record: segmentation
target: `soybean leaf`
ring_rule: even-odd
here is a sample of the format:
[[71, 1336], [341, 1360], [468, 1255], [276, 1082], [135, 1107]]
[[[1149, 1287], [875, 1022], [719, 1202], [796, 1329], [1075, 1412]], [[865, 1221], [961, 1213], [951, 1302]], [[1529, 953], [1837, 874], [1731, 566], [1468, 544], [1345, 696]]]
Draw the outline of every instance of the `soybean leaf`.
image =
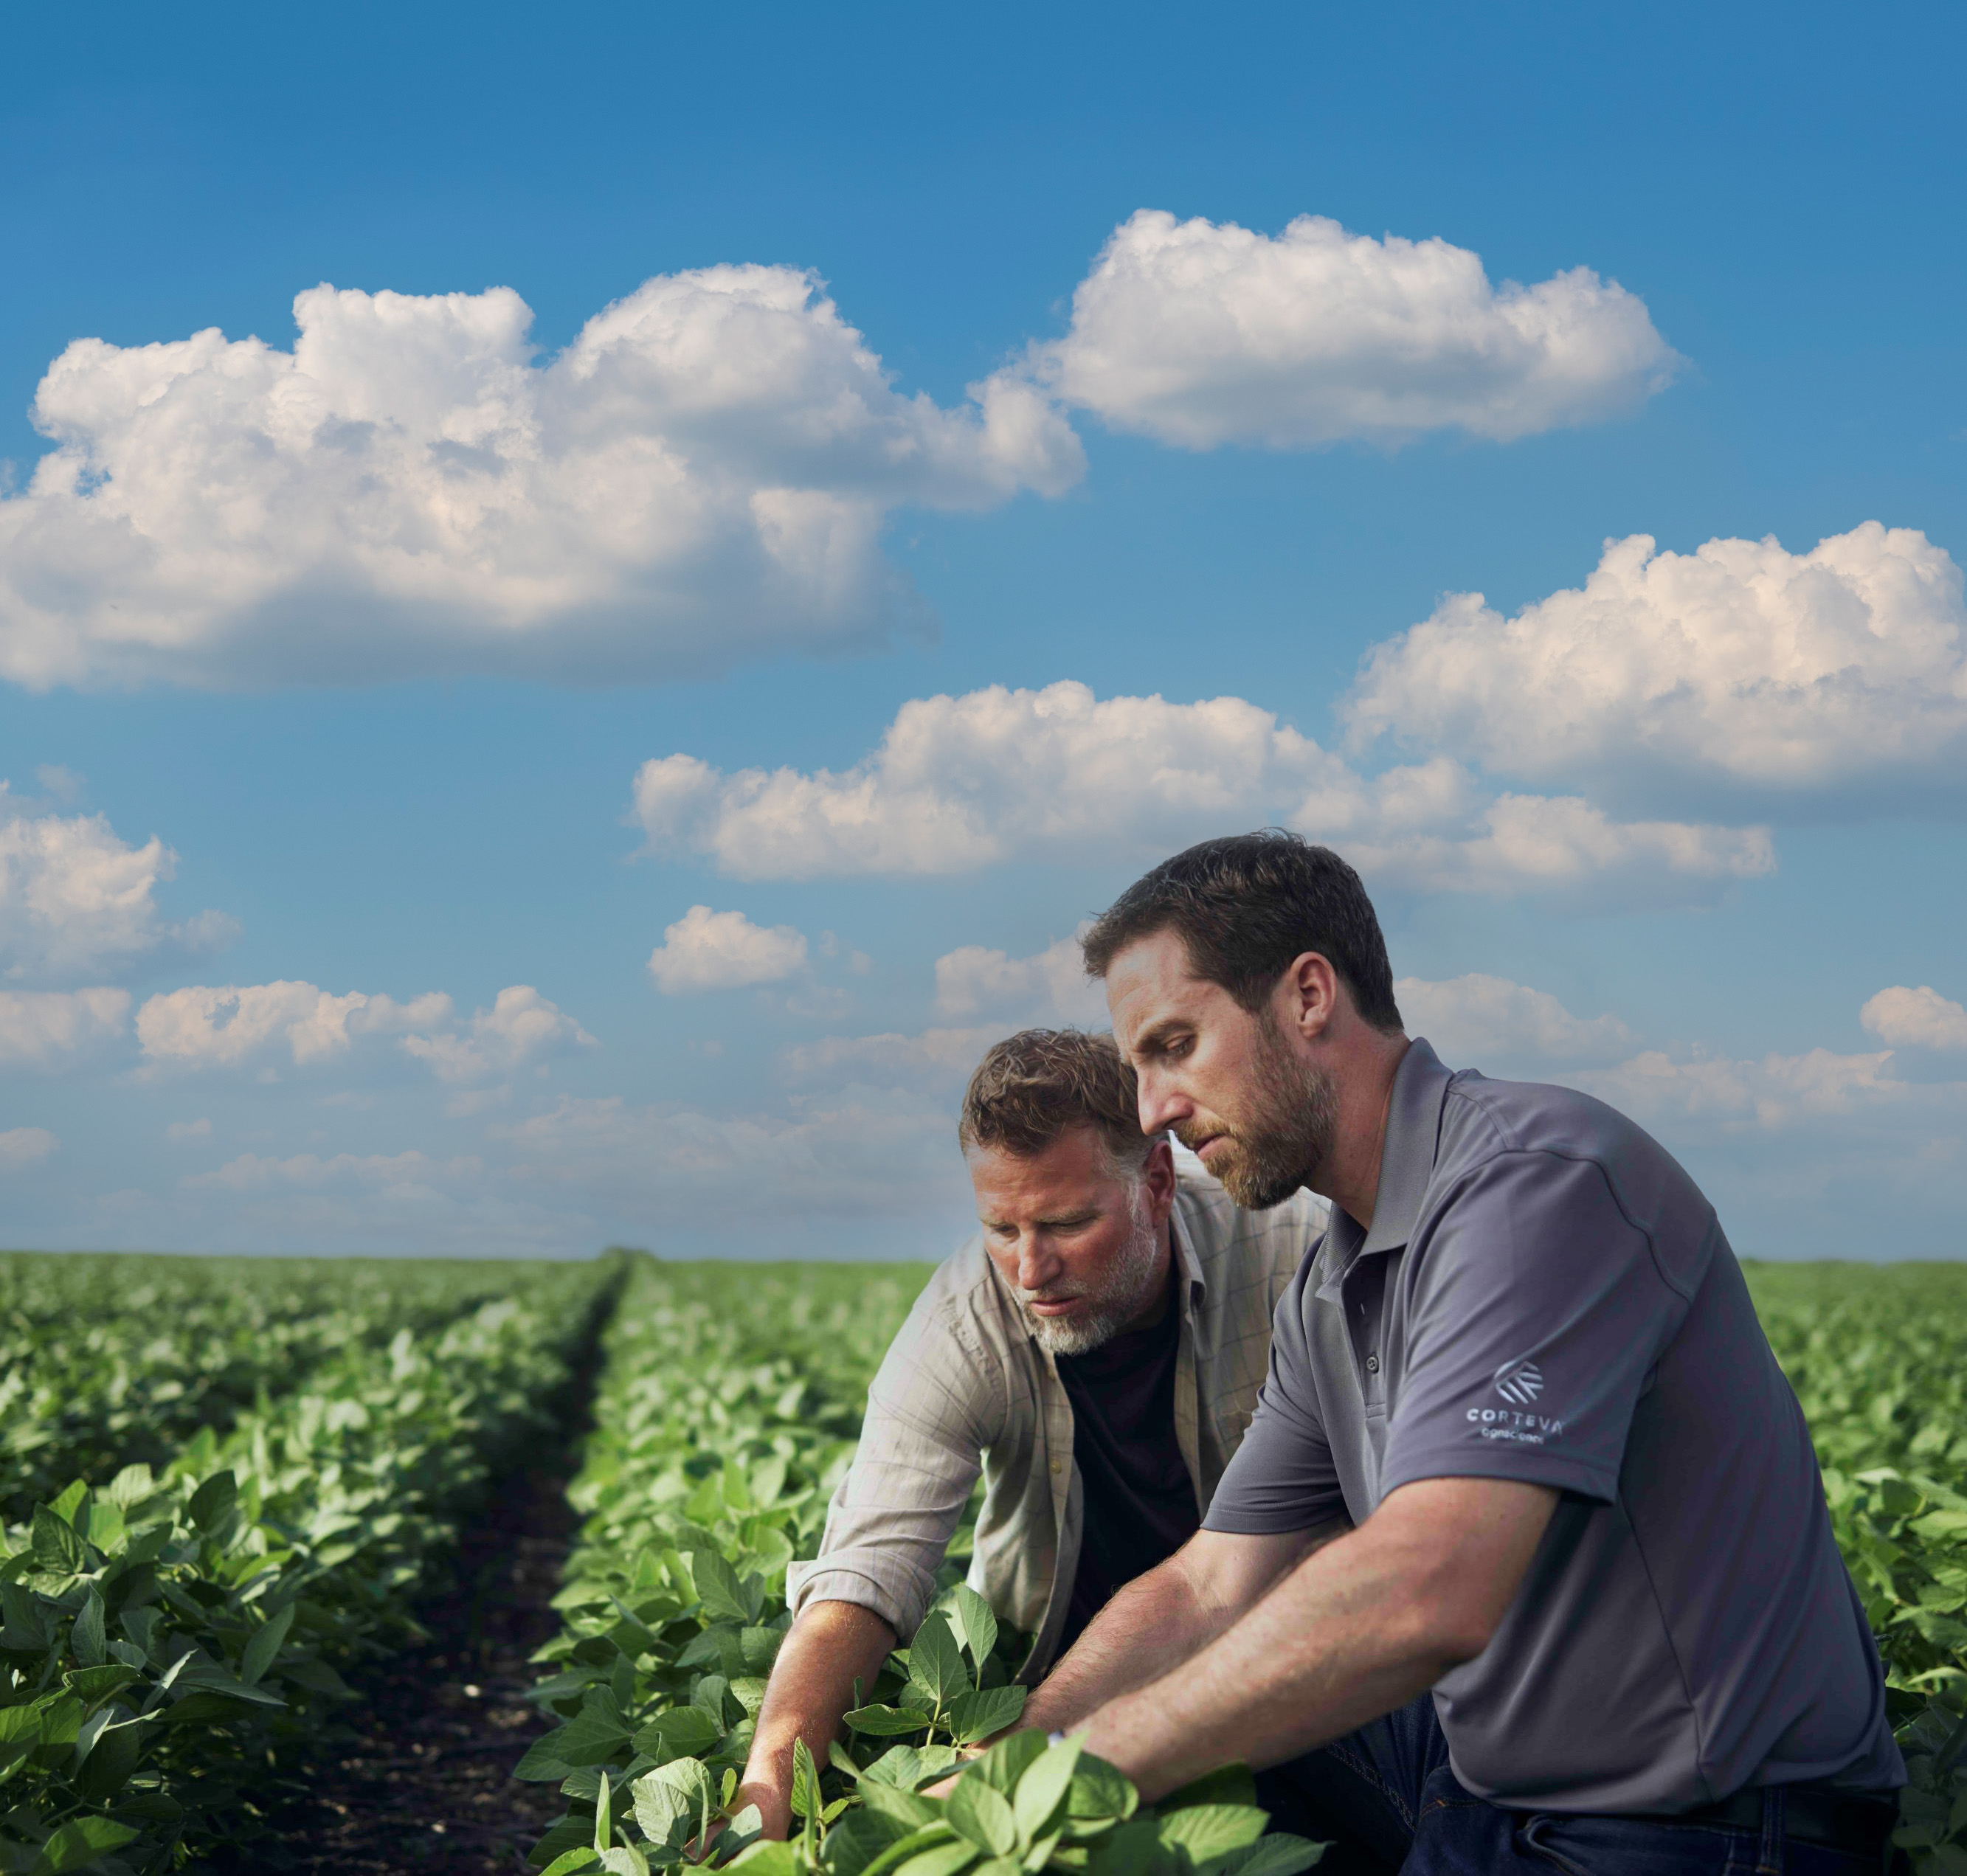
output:
[[610, 1781], [605, 1770], [599, 1777], [597, 1796], [593, 1848], [598, 1855], [604, 1853], [611, 1847], [613, 1840], [612, 1795]]
[[794, 1815], [807, 1819], [818, 1818], [824, 1807], [818, 1771], [810, 1749], [803, 1739], [795, 1740], [793, 1755], [793, 1778], [790, 1797], [790, 1808]]
[[1160, 1817], [1158, 1835], [1163, 1844], [1181, 1846], [1197, 1862], [1242, 1848], [1262, 1836], [1267, 1819], [1265, 1813], [1253, 1806], [1201, 1804], [1184, 1808]]
[[957, 1695], [969, 1691], [971, 1683], [964, 1668], [961, 1655], [946, 1619], [938, 1611], [925, 1619], [911, 1643], [909, 1655], [909, 1681], [927, 1697], [935, 1711], [939, 1713]]
[[700, 1754], [716, 1743], [725, 1729], [702, 1709], [693, 1706], [668, 1708], [633, 1736], [633, 1750], [660, 1761]]
[[1008, 1797], [1014, 1792], [1026, 1770], [1047, 1750], [1045, 1736], [1032, 1728], [1000, 1739], [972, 1762], [972, 1771]]
[[135, 1464], [122, 1467], [99, 1497], [124, 1512], [153, 1495], [157, 1489], [152, 1470], [147, 1464]]
[[828, 1832], [825, 1847], [828, 1866], [833, 1876], [858, 1876], [884, 1852], [911, 1833], [909, 1824], [874, 1809], [858, 1809], [845, 1816]]
[[754, 1842], [725, 1868], [734, 1870], [743, 1869], [750, 1876], [799, 1876], [799, 1866], [793, 1846], [785, 1841]]
[[723, 1829], [716, 1836], [713, 1846], [713, 1860], [727, 1860], [753, 1842], [759, 1840], [763, 1836], [762, 1813], [758, 1807], [754, 1804], [743, 1807], [731, 1817]]
[[960, 1836], [993, 1856], [1006, 1854], [1017, 1846], [1019, 1833], [1013, 1807], [1004, 1795], [973, 1771], [960, 1778], [946, 1802], [945, 1815], [948, 1823]]
[[768, 1675], [786, 1633], [779, 1629], [751, 1625], [741, 1628], [738, 1641], [744, 1666], [755, 1675]]
[[958, 1584], [953, 1596], [954, 1617], [961, 1638], [969, 1652], [980, 1683], [985, 1663], [996, 1647], [998, 1629], [996, 1617], [987, 1601], [967, 1583]]
[[873, 1779], [863, 1779], [858, 1793], [866, 1808], [892, 1818], [909, 1829], [919, 1829], [940, 1818], [942, 1809], [935, 1801], [912, 1791]]
[[877, 1705], [853, 1709], [845, 1716], [845, 1722], [856, 1731], [875, 1737], [896, 1737], [921, 1731], [931, 1723], [929, 1714], [912, 1709]]
[[1157, 1821], [1151, 1817], [1138, 1817], [1128, 1821], [1099, 1839], [1087, 1863], [1087, 1876], [1175, 1876], [1178, 1867], [1174, 1855], [1159, 1838]]
[[572, 1767], [602, 1764], [618, 1755], [631, 1738], [631, 1730], [610, 1689], [596, 1687], [588, 1690], [580, 1712], [554, 1735], [556, 1755]]
[[1022, 1712], [1028, 1690], [1021, 1685], [1009, 1685], [964, 1693], [951, 1704], [946, 1723], [958, 1744], [971, 1744], [980, 1742], [1014, 1724]]
[[539, 1876], [570, 1876], [573, 1872], [598, 1866], [600, 1860], [590, 1847], [581, 1846], [568, 1851], [557, 1857], [539, 1873]]
[[31, 1552], [36, 1568], [53, 1575], [73, 1575], [86, 1565], [86, 1545], [69, 1524], [46, 1505], [35, 1508], [31, 1524]]
[[105, 1817], [89, 1816], [73, 1819], [57, 1829], [40, 1848], [40, 1862], [34, 1866], [50, 1876], [66, 1876], [66, 1872], [81, 1870], [95, 1861], [105, 1853], [120, 1848], [137, 1838], [138, 1830]]
[[137, 1671], [121, 1663], [109, 1663], [64, 1674], [63, 1682], [68, 1690], [86, 1703], [94, 1703], [118, 1693], [140, 1678]]
[[78, 1661], [87, 1668], [100, 1667], [105, 1660], [106, 1645], [105, 1605], [98, 1588], [92, 1583], [88, 1590], [83, 1606], [72, 1626], [70, 1645]]
[[979, 1854], [976, 1847], [964, 1839], [934, 1846], [917, 1852], [902, 1862], [894, 1869], [893, 1876], [957, 1876], [975, 1861]]
[[289, 1603], [275, 1613], [250, 1639], [242, 1656], [241, 1678], [250, 1684], [257, 1684], [270, 1668], [292, 1626], [296, 1614], [296, 1605]]
[[1264, 1835], [1253, 1843], [1216, 1859], [1212, 1867], [1217, 1876], [1296, 1876], [1318, 1863], [1329, 1845], [1282, 1832]]
[[206, 1535], [214, 1535], [237, 1505], [237, 1484], [234, 1474], [228, 1469], [216, 1474], [203, 1482], [192, 1495], [187, 1511], [192, 1523]]
[[1021, 1835], [1029, 1842], [1039, 1837], [1064, 1803], [1083, 1748], [1079, 1739], [1069, 1739], [1046, 1749], [1026, 1768], [1018, 1780], [1013, 1798], [1014, 1812]]
[[867, 1767], [862, 1775], [864, 1781], [885, 1784], [899, 1789], [912, 1790], [940, 1776], [957, 1761], [958, 1755], [954, 1748], [939, 1745], [918, 1748], [904, 1744], [892, 1748]]
[[651, 1876], [650, 1864], [639, 1848], [631, 1845], [614, 1847], [602, 1853], [601, 1867], [612, 1876]]
[[763, 1600], [755, 1585], [741, 1584], [727, 1559], [716, 1549], [704, 1548], [691, 1553], [692, 1571], [703, 1611], [711, 1619], [731, 1621], [744, 1626], [755, 1623]]
[[1131, 1819], [1138, 1805], [1138, 1795], [1131, 1783], [1111, 1764], [1089, 1752], [1083, 1754], [1070, 1784], [1066, 1814], [1076, 1821], [1104, 1822]]

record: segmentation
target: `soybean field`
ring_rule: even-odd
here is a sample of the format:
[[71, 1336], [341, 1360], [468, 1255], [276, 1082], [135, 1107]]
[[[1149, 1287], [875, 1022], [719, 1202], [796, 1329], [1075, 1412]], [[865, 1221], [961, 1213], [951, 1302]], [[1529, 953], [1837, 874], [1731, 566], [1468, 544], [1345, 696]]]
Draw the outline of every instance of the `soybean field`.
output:
[[[1056, 1868], [1099, 1876], [1286, 1876], [1316, 1861], [1316, 1848], [1266, 1830], [1246, 1777], [1226, 1773], [1150, 1808], [1097, 1759], [1016, 1732], [972, 1761], [946, 1801], [925, 1795], [967, 1745], [1016, 1724], [1021, 1645], [962, 1583], [960, 1538], [935, 1611], [870, 1688], [828, 1761], [799, 1764], [792, 1841], [768, 1845], [732, 1800], [773, 1657], [786, 1629], [786, 1566], [816, 1548], [828, 1497], [851, 1459], [868, 1379], [928, 1272], [923, 1266], [680, 1264], [616, 1252], [588, 1264], [304, 1261], [14, 1254], [0, 1258], [0, 1873], [430, 1870], [645, 1873], [705, 1862], [766, 1876], [997, 1876]], [[1967, 1874], [1967, 1266], [1762, 1265], [1749, 1273], [1765, 1323], [1811, 1420], [1836, 1529], [1887, 1661], [1893, 1713], [1912, 1776], [1901, 1837], [1923, 1876]]]

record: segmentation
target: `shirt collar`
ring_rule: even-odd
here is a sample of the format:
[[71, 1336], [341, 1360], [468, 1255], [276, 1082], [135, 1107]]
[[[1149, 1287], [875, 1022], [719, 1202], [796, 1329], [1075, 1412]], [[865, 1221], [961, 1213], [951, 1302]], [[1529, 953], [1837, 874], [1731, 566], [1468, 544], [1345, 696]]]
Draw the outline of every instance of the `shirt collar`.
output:
[[1403, 1248], [1411, 1238], [1435, 1165], [1442, 1103], [1452, 1075], [1424, 1038], [1412, 1040], [1397, 1068], [1390, 1095], [1373, 1220], [1370, 1231], [1362, 1232], [1355, 1221], [1336, 1205], [1332, 1206], [1326, 1239], [1332, 1254], [1321, 1291], [1341, 1278], [1357, 1258]]
[[1181, 1283], [1181, 1294], [1186, 1310], [1191, 1313], [1201, 1307], [1206, 1296], [1207, 1283], [1202, 1264], [1190, 1241], [1182, 1218], [1178, 1193], [1177, 1203], [1171, 1207], [1169, 1225], [1171, 1258]]

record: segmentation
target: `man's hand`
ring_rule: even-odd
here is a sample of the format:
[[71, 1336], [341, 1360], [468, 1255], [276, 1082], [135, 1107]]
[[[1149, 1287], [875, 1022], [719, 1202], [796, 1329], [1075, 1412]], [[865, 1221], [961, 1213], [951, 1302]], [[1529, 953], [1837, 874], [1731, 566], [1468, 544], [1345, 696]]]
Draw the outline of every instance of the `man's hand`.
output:
[[1261, 1769], [1323, 1745], [1403, 1704], [1485, 1648], [1515, 1597], [1558, 1499], [1552, 1488], [1500, 1479], [1445, 1478], [1416, 1482], [1392, 1492], [1366, 1523], [1299, 1562], [1251, 1610], [1177, 1669], [1103, 1705], [1087, 1724], [1087, 1749], [1116, 1765], [1150, 1802], [1195, 1778], [1236, 1760]]
[[822, 1766], [854, 1695], [856, 1682], [870, 1689], [897, 1639], [882, 1617], [855, 1603], [825, 1600], [810, 1605], [793, 1624], [774, 1662], [742, 1781], [733, 1799], [734, 1809], [756, 1804], [767, 1839], [784, 1839], [790, 1830], [793, 1745], [803, 1739]]

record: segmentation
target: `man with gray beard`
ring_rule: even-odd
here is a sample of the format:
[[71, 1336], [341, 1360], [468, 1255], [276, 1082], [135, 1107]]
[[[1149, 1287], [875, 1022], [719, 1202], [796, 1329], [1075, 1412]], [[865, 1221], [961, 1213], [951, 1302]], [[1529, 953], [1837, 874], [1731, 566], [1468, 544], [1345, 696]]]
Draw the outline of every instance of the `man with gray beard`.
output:
[[1288, 1194], [1260, 1216], [1240, 1211], [1194, 1158], [1139, 1131], [1136, 1080], [1109, 1035], [1032, 1029], [994, 1045], [970, 1081], [958, 1128], [982, 1232], [938, 1269], [890, 1348], [873, 1385], [857, 1459], [833, 1500], [819, 1556], [788, 1571], [793, 1626], [777, 1657], [737, 1804], [757, 1804], [768, 1836], [786, 1834], [794, 1744], [803, 1739], [822, 1765], [858, 1681], [870, 1685], [888, 1652], [916, 1630], [938, 1593], [938, 1573], [980, 1472], [984, 1493], [967, 1577], [1006, 1624], [1033, 1638], [1016, 1675], [1033, 1684], [1120, 1587], [1168, 1558], [1190, 1539], [1251, 1417], [1268, 1358], [1271, 1311], [1326, 1220], [1326, 1207], [1306, 1192]]

